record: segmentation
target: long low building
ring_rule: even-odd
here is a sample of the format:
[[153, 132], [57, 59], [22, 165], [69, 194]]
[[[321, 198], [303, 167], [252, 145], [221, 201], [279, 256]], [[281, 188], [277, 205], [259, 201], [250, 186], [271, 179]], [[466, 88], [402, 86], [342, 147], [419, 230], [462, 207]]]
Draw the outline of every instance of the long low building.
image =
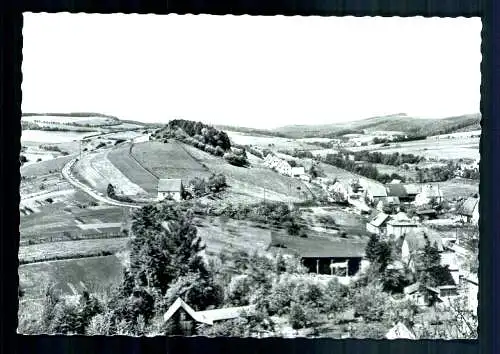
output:
[[282, 253], [294, 255], [300, 257], [304, 265], [311, 273], [347, 276], [353, 276], [360, 270], [362, 258], [364, 258], [367, 241], [363, 240], [358, 240], [338, 238], [334, 238], [330, 235], [321, 236], [311, 235], [307, 237], [303, 237], [287, 235], [272, 232], [270, 248]]

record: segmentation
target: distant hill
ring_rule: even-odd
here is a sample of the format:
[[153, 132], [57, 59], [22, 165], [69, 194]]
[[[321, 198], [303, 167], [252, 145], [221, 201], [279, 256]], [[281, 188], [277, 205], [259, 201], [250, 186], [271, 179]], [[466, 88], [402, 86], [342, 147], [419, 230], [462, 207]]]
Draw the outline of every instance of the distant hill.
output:
[[294, 138], [317, 137], [335, 137], [350, 133], [362, 133], [365, 131], [399, 131], [413, 135], [428, 136], [476, 130], [480, 129], [481, 114], [475, 114], [465, 115], [440, 119], [424, 119], [412, 117], [402, 113], [393, 115], [374, 117], [361, 120], [344, 123], [320, 125], [295, 125], [280, 127], [271, 131]]
[[271, 136], [278, 137], [289, 138], [286, 134], [274, 131], [264, 129], [260, 129], [243, 127], [224, 125], [215, 125], [214, 127], [221, 130], [226, 131], [232, 131], [242, 133], [257, 135]]

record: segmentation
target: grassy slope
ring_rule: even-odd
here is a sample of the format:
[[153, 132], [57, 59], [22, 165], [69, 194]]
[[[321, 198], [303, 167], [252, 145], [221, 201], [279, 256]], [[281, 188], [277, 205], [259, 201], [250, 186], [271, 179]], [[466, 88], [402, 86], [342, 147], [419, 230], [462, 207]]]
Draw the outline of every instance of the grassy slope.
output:
[[208, 167], [210, 171], [224, 174], [228, 180], [228, 183], [231, 187], [231, 191], [237, 193], [259, 198], [263, 198], [265, 194], [267, 198], [277, 200], [287, 200], [291, 199], [298, 200], [305, 197], [305, 195], [310, 196], [307, 187], [299, 180], [283, 176], [267, 168], [253, 166], [248, 168], [237, 167], [229, 164], [221, 158], [218, 158], [198, 149], [188, 145], [183, 146], [194, 158]]
[[122, 273], [122, 266], [117, 256], [106, 256], [104, 257], [84, 258], [80, 259], [55, 261], [29, 264], [19, 266], [19, 273], [20, 283], [25, 291], [25, 298], [38, 298], [43, 296], [46, 286], [54, 280], [57, 284], [56, 288], [67, 294], [72, 294], [71, 288], [67, 284], [71, 283], [77, 290], [81, 290], [80, 280], [89, 288], [100, 287], [104, 289], [109, 285], [116, 284], [120, 281]]
[[[210, 173], [207, 168], [191, 157], [180, 144], [174, 142], [170, 143], [152, 142], [146, 142], [133, 145], [132, 153], [133, 157], [148, 171], [149, 171], [158, 178], [181, 178], [185, 184], [194, 177], [208, 177]], [[129, 172], [121, 171], [127, 174]]]
[[295, 137], [303, 137], [307, 135], [316, 136], [323, 136], [340, 132], [346, 129], [376, 131], [382, 130], [391, 131], [402, 131], [407, 133], [427, 135], [428, 136], [441, 134], [445, 130], [449, 130], [453, 131], [457, 130], [464, 131], [475, 130], [479, 129], [480, 114], [467, 115], [442, 119], [421, 119], [408, 116], [404, 114], [398, 114], [389, 116], [376, 117], [345, 123], [321, 125], [306, 125], [286, 126], [273, 130], [276, 132]]

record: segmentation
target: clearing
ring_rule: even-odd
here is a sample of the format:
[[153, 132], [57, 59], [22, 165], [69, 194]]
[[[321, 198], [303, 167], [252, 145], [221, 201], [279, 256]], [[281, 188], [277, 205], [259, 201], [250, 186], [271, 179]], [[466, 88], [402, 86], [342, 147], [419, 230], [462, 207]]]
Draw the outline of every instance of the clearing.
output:
[[242, 133], [238, 132], [230, 131], [226, 131], [232, 142], [238, 145], [249, 145], [256, 146], [264, 148], [281, 149], [292, 150], [296, 149], [303, 150], [312, 150], [320, 148], [315, 145], [307, 143], [303, 141], [292, 139], [278, 137], [266, 136], [259, 136]]
[[47, 285], [55, 282], [56, 288], [66, 295], [74, 295], [73, 288], [79, 291], [84, 290], [82, 285], [90, 290], [104, 290], [113, 285], [120, 284], [122, 273], [122, 264], [116, 255], [76, 259], [35, 263], [31, 264], [21, 265], [18, 272], [20, 285], [25, 292], [24, 298], [31, 299], [42, 298], [46, 290]]

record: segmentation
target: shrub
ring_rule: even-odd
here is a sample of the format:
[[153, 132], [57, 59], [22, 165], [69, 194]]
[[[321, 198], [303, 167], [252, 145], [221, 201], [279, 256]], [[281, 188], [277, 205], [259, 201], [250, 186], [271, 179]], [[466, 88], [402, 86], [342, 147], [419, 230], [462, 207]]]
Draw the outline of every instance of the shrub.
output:
[[224, 155], [224, 159], [229, 163], [232, 165], [240, 167], [243, 167], [248, 165], [248, 162], [246, 156], [241, 155], [239, 156], [235, 154], [231, 153], [227, 153]]

